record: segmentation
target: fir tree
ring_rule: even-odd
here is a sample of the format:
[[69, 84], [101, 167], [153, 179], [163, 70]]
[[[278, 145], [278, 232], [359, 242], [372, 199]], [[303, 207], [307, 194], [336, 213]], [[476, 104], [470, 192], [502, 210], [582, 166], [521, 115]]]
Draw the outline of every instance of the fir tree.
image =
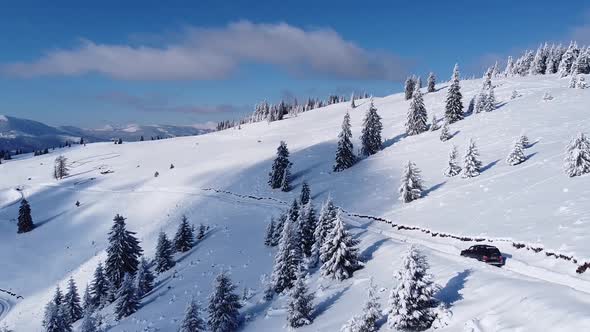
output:
[[355, 316], [350, 320], [347, 323], [341, 330], [341, 332], [373, 332], [377, 331], [377, 322], [381, 317], [381, 306], [378, 300], [377, 290], [371, 277], [368, 290], [367, 299], [364, 306], [362, 315]]
[[314, 233], [314, 242], [312, 246], [312, 250], [309, 265], [314, 268], [318, 262], [324, 262], [321, 259], [321, 249], [324, 243], [330, 232], [334, 227], [335, 222], [338, 212], [336, 207], [332, 202], [331, 198], [328, 198], [322, 207], [320, 214]]
[[367, 156], [373, 155], [381, 150], [382, 142], [381, 134], [382, 128], [381, 117], [378, 115], [377, 110], [374, 106], [372, 98], [369, 109], [367, 112], [364, 120], [361, 138], [362, 147], [361, 151], [362, 155]]
[[435, 86], [436, 82], [436, 78], [433, 72], [430, 72], [427, 82], [427, 92], [431, 93], [436, 91]]
[[316, 220], [315, 211], [311, 200], [308, 200], [307, 204], [303, 205], [300, 210], [298, 221], [300, 233], [302, 253], [304, 257], [311, 257], [312, 252], [312, 248], [315, 241], [314, 235], [317, 222]]
[[356, 107], [355, 103], [355, 99], [354, 92], [351, 96], [351, 109], [355, 109]]
[[474, 109], [476, 114], [480, 113], [484, 111], [485, 111], [485, 106], [487, 101], [487, 97], [486, 93], [484, 89], [483, 88], [477, 96], [477, 98], [475, 102]]
[[541, 45], [537, 50], [535, 56], [531, 65], [530, 72], [531, 75], [540, 75], [545, 73], [546, 69], [546, 58], [545, 47], [544, 49]]
[[433, 115], [431, 122], [430, 129], [430, 131], [435, 131], [439, 129], [440, 129], [440, 125], [438, 123], [438, 118], [437, 120], [436, 115]]
[[166, 271], [170, 269], [175, 266], [175, 262], [173, 258], [173, 251], [172, 244], [163, 231], [161, 231], [158, 238], [158, 241], [154, 260], [156, 265], [155, 267], [155, 271], [161, 273]]
[[302, 257], [300, 231], [296, 220], [292, 220], [291, 218], [287, 218], [283, 227], [278, 250], [276, 254], [271, 278], [276, 293], [282, 293], [283, 291], [292, 287], [300, 268]]
[[274, 246], [275, 223], [274, 218], [275, 217], [271, 217], [271, 219], [266, 229], [266, 231], [264, 243], [267, 246]]
[[476, 96], [473, 96], [470, 100], [467, 111], [465, 113], [466, 116], [474, 113], [476, 100]]
[[416, 82], [414, 78], [412, 77], [408, 77], [405, 82], [405, 99], [407, 100], [411, 99], [413, 94], [416, 87]]
[[100, 332], [96, 318], [95, 318], [92, 310], [87, 310], [84, 315], [80, 328], [80, 332]]
[[50, 301], [45, 307], [44, 317], [43, 322], [44, 332], [72, 332], [71, 325], [67, 321], [64, 316], [63, 309], [62, 311], [60, 305], [56, 304], [55, 301]]
[[407, 115], [406, 130], [407, 135], [415, 135], [421, 133], [428, 130], [427, 121], [427, 112], [424, 103], [423, 99], [422, 94], [419, 89], [416, 89], [411, 100], [409, 110]]
[[423, 183], [421, 178], [419, 169], [417, 168], [415, 164], [410, 161], [408, 161], [401, 179], [401, 184], [399, 188], [400, 197], [399, 199], [404, 203], [408, 203], [422, 197], [423, 187]]
[[214, 289], [209, 299], [208, 312], [208, 326], [212, 332], [226, 332], [235, 331], [239, 324], [239, 310], [242, 306], [239, 300], [239, 296], [234, 292], [236, 288], [226, 274], [223, 272], [216, 277]]
[[448, 91], [446, 99], [445, 114], [445, 119], [451, 124], [464, 118], [463, 112], [462, 95], [460, 91], [459, 70], [458, 64], [456, 64], [453, 71], [452, 81]]
[[62, 305], [65, 315], [65, 319], [70, 325], [80, 319], [83, 315], [82, 308], [80, 304], [80, 299], [77, 287], [72, 277], [68, 282], [68, 289], [64, 297], [64, 301]]
[[151, 291], [154, 287], [154, 281], [155, 277], [153, 273], [151, 272], [149, 263], [147, 261], [143, 256], [140, 261], [139, 267], [136, 278], [137, 284], [137, 297], [141, 298]]
[[115, 310], [114, 310], [116, 319], [119, 320], [132, 314], [136, 312], [139, 308], [139, 301], [134, 284], [133, 277], [129, 274], [125, 274], [120, 288], [117, 293], [117, 301], [115, 305]]
[[60, 285], [56, 286], [56, 289], [52, 300], [58, 308], [59, 309], [62, 305], [64, 303], [64, 299], [63, 294], [59, 286]]
[[487, 93], [487, 94], [484, 105], [484, 109], [486, 112], [490, 112], [496, 109], [496, 101], [494, 91], [494, 87], [492, 86], [488, 88]]
[[280, 243], [280, 239], [281, 239], [284, 226], [285, 223], [288, 217], [287, 213], [285, 212], [277, 217], [274, 233], [273, 239], [272, 246], [276, 246]]
[[307, 182], [305, 180], [302, 185], [302, 188], [300, 194], [299, 201], [301, 205], [304, 205], [308, 203], [311, 197], [311, 191], [309, 186]]
[[185, 315], [181, 323], [180, 327], [179, 332], [202, 332], [206, 331], [206, 325], [204, 320], [200, 316], [200, 310], [197, 304], [194, 299], [191, 299], [185, 311]]
[[523, 146], [520, 140], [517, 140], [514, 144], [512, 149], [506, 160], [507, 163], [512, 166], [517, 165], [525, 161], [526, 159], [525, 154], [524, 156]]
[[62, 179], [67, 176], [69, 175], [69, 170], [66, 163], [67, 163], [67, 158], [63, 157], [65, 156], [59, 155], [55, 160], [54, 171], [54, 175], [55, 179]]
[[199, 229], [197, 235], [197, 240], [202, 240], [204, 238], [206, 231], [207, 230], [205, 225], [201, 223], [199, 227]]
[[448, 177], [452, 177], [457, 175], [461, 173], [462, 168], [458, 165], [457, 161], [458, 155], [457, 149], [453, 144], [453, 146], [449, 154], [449, 157], [448, 166], [443, 174]]
[[125, 218], [117, 214], [114, 218], [114, 223], [109, 234], [107, 252], [106, 269], [106, 274], [114, 289], [118, 289], [123, 281], [125, 274], [129, 274], [134, 275], [137, 270], [142, 250], [136, 237], [134, 232], [126, 230]]
[[25, 233], [33, 230], [34, 226], [31, 214], [31, 209], [29, 204], [27, 200], [23, 198], [20, 205], [17, 225], [18, 227], [17, 233]]
[[191, 226], [189, 225], [187, 217], [183, 215], [177, 231], [174, 238], [174, 247], [177, 252], [186, 252], [190, 250], [194, 245], [194, 235]]
[[509, 56], [507, 60], [507, 64], [504, 72], [504, 76], [507, 77], [511, 76], [513, 75], [514, 67], [514, 62], [512, 56]]
[[361, 267], [358, 257], [357, 241], [346, 231], [340, 213], [338, 213], [335, 220], [333, 228], [327, 236], [321, 249], [321, 260], [323, 263], [321, 270], [322, 276], [330, 277], [340, 281], [352, 277], [354, 271]]
[[311, 324], [313, 320], [312, 315], [314, 295], [308, 292], [307, 286], [305, 284], [303, 275], [300, 273], [290, 294], [288, 305], [287, 321], [290, 327], [295, 328]]
[[290, 176], [291, 178], [290, 169], [291, 165], [289, 164], [284, 170], [282, 178], [281, 187], [280, 186], [281, 191], [286, 192], [290, 191], [291, 187], [290, 184]]
[[283, 141], [281, 141], [279, 146], [277, 149], [277, 155], [273, 163], [271, 171], [269, 174], [269, 180], [268, 182], [272, 189], [277, 189], [282, 187], [284, 181], [283, 178], [285, 174], [285, 170], [288, 169], [291, 164], [289, 160], [289, 152], [286, 143]]
[[342, 125], [342, 129], [339, 135], [339, 139], [337, 147], [335, 162], [333, 169], [336, 173], [337, 172], [344, 170], [353, 166], [356, 161], [356, 157], [353, 148], [351, 126], [349, 113], [346, 113]]
[[449, 124], [447, 120], [445, 119], [439, 136], [440, 140], [444, 142], [452, 138], [452, 136], [449, 130]]
[[432, 309], [436, 306], [437, 302], [433, 295], [438, 291], [438, 287], [432, 282], [432, 278], [428, 273], [429, 266], [425, 256], [420, 253], [414, 246], [411, 246], [402, 263], [402, 267], [397, 276], [399, 283], [397, 287], [390, 293], [389, 303], [391, 310], [388, 317], [388, 324], [391, 329], [408, 330], [424, 330], [429, 328], [436, 317], [436, 315]]
[[94, 274], [94, 278], [91, 287], [92, 301], [95, 308], [101, 308], [105, 306], [108, 302], [109, 283], [105, 276], [103, 266], [101, 262], [99, 262], [95, 270]]
[[519, 141], [522, 146], [523, 149], [529, 148], [530, 144], [528, 137], [525, 134], [521, 134], [519, 138]]
[[463, 171], [463, 177], [466, 178], [477, 177], [480, 173], [480, 169], [482, 165], [479, 159], [479, 153], [473, 139], [470, 139], [466, 154], [465, 155]]
[[573, 42], [571, 42], [568, 48], [562, 56], [558, 67], [558, 71], [557, 71], [560, 76], [560, 77], [564, 77], [568, 75], [570, 73], [571, 69], [572, 66], [576, 58], [576, 56], [575, 51], [576, 47]]
[[88, 311], [93, 309], [94, 307], [91, 290], [89, 285], [87, 283], [85, 290], [82, 300], [82, 307], [83, 311]]
[[564, 168], [566, 173], [569, 177], [580, 176], [590, 172], [590, 141], [583, 133], [579, 133], [568, 145], [566, 148], [566, 155]]

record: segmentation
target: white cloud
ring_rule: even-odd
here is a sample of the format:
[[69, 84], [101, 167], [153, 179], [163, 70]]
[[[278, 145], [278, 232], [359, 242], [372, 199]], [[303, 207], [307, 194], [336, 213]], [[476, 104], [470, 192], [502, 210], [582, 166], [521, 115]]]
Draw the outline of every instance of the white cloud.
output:
[[84, 40], [78, 48], [51, 51], [34, 61], [3, 64], [0, 69], [5, 73], [24, 78], [48, 75], [80, 75], [90, 73], [97, 73], [117, 79], [134, 80], [208, 80], [228, 77], [240, 64], [251, 62], [274, 65], [284, 69], [294, 75], [331, 77], [335, 78], [400, 80], [406, 73], [404, 61], [398, 57], [389, 53], [366, 50], [352, 42], [345, 40], [336, 32], [330, 29], [304, 30], [284, 23], [278, 24], [256, 24], [245, 21], [230, 24], [223, 28], [189, 28], [180, 41], [160, 47], [102, 44]]

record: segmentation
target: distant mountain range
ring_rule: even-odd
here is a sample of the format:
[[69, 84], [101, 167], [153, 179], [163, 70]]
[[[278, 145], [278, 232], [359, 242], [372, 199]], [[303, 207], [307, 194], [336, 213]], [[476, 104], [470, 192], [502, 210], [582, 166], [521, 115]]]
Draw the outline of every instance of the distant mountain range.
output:
[[54, 147], [63, 144], [67, 141], [77, 142], [83, 137], [85, 142], [95, 142], [108, 141], [121, 138], [125, 141], [138, 141], [143, 136], [145, 140], [149, 140], [153, 137], [168, 138], [182, 136], [190, 136], [203, 134], [213, 130], [193, 126], [151, 125], [137, 125], [133, 124], [119, 127], [109, 126], [97, 129], [91, 129], [72, 126], [65, 126], [53, 127], [40, 122], [26, 119], [22, 119], [10, 116], [0, 115], [0, 150], [14, 150], [18, 149], [28, 152], [41, 149]]

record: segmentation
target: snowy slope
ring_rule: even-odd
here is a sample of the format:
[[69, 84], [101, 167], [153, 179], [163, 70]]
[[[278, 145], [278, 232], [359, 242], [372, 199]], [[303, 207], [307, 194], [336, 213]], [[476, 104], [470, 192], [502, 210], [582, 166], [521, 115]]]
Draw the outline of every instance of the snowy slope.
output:
[[[443, 143], [436, 132], [406, 138], [403, 134], [408, 101], [400, 94], [374, 99], [384, 124], [385, 150], [340, 173], [331, 173], [337, 135], [345, 112], [350, 110], [356, 149], [368, 100], [361, 100], [353, 111], [347, 103], [333, 105], [278, 122], [246, 125], [240, 130], [229, 130], [193, 137], [118, 145], [99, 143], [65, 150], [71, 166], [71, 176], [58, 182], [50, 177], [55, 154], [17, 160], [0, 165], [2, 177], [0, 196], [0, 287], [25, 298], [17, 299], [0, 291], [1, 308], [11, 307], [3, 321], [21, 331], [39, 331], [44, 307], [57, 283], [63, 286], [71, 274], [83, 290], [99, 260], [105, 259], [106, 236], [116, 212], [126, 216], [129, 229], [136, 231], [148, 256], [153, 254], [158, 231], [163, 230], [172, 235], [182, 214], [186, 214], [191, 222], [208, 224], [214, 230], [185, 257], [178, 257], [175, 278], [172, 272], [162, 275], [158, 288], [143, 301], [143, 308], [111, 330], [116, 331], [175, 330], [191, 295], [205, 303], [215, 275], [222, 269], [230, 270], [234, 281], [256, 293], [242, 312], [251, 319], [243, 325], [246, 331], [275, 331], [285, 327], [284, 298], [261, 304], [261, 275], [271, 272], [274, 250], [264, 246], [262, 240], [267, 221], [297, 195], [304, 178], [311, 186], [316, 208], [329, 194], [345, 211], [384, 218], [396, 224], [412, 225], [455, 235], [517, 241], [590, 261], [590, 177], [567, 178], [562, 169], [565, 145], [579, 131], [590, 132], [590, 119], [587, 115], [590, 90], [567, 89], [567, 81], [551, 76], [495, 79], [496, 97], [502, 106], [491, 113], [473, 115], [450, 127], [455, 137]], [[301, 331], [337, 331], [346, 320], [361, 310], [369, 275], [374, 277], [384, 305], [390, 289], [396, 285], [392, 276], [408, 243], [417, 243], [430, 260], [436, 281], [444, 287], [439, 297], [450, 304], [453, 314], [445, 331], [547, 330], [583, 330], [590, 322], [590, 273], [575, 274], [576, 264], [512, 247], [511, 242], [497, 243], [509, 258], [505, 268], [499, 269], [459, 257], [459, 250], [471, 244], [412, 231], [401, 231], [379, 221], [348, 216], [346, 220], [361, 242], [360, 249], [368, 264], [350, 280], [339, 283], [311, 278], [309, 282], [316, 295], [317, 312], [314, 324]], [[469, 138], [476, 138], [485, 170], [477, 179], [447, 178], [443, 176], [450, 146], [457, 145], [462, 156]], [[295, 188], [289, 193], [271, 191], [266, 183], [268, 170], [280, 140], [285, 140], [291, 152]], [[427, 197], [403, 206], [397, 193], [402, 167], [409, 158], [421, 169], [429, 191]], [[37, 230], [17, 236], [15, 222], [21, 192], [30, 201]], [[525, 151], [530, 158], [519, 166], [508, 166], [504, 160], [519, 133], [526, 132], [534, 145]], [[438, 84], [440, 91], [424, 95], [429, 116], [442, 117], [447, 83]], [[464, 104], [481, 89], [481, 80], [461, 81]], [[249, 199], [207, 188], [243, 195], [274, 198], [266, 200]], [[543, 102], [544, 92], [549, 92], [555, 99]], [[512, 90], [517, 90], [522, 96], [511, 100]], [[104, 170], [114, 171], [102, 176]]]

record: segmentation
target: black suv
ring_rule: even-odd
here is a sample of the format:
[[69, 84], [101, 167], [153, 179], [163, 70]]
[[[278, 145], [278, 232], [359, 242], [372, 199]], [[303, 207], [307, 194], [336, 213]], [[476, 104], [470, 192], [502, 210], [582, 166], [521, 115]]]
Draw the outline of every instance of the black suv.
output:
[[493, 246], [485, 245], [475, 245], [465, 250], [461, 251], [461, 256], [473, 258], [493, 265], [500, 266], [504, 265], [504, 259], [499, 249]]

